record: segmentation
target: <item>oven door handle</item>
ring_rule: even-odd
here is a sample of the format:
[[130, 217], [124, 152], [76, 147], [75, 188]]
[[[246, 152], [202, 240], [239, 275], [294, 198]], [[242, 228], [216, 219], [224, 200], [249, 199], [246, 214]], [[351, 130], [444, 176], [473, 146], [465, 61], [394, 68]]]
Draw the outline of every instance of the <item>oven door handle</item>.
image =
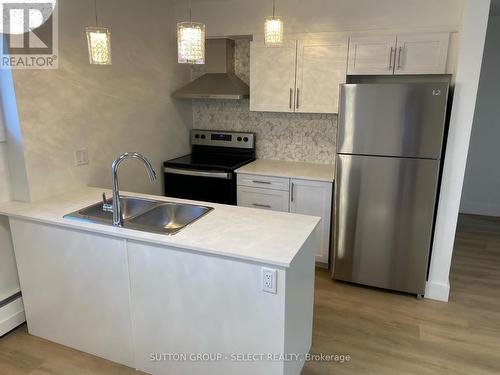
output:
[[181, 169], [165, 167], [164, 170], [165, 173], [175, 174], [182, 175], [200, 177], [216, 178], [223, 179], [232, 179], [232, 173], [222, 172], [218, 172], [206, 171], [186, 169]]

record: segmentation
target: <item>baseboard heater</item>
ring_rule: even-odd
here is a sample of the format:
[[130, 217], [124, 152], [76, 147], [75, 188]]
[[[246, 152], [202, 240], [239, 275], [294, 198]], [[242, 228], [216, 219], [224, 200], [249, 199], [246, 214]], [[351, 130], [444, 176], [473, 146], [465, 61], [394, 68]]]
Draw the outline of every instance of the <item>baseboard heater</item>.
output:
[[25, 314], [21, 291], [1, 301], [0, 302], [0, 337], [4, 335], [20, 325], [25, 322]]

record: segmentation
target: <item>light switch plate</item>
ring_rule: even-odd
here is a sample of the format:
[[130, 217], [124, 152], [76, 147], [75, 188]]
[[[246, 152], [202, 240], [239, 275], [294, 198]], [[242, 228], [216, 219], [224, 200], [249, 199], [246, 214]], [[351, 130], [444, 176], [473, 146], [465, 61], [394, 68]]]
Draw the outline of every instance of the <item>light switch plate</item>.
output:
[[75, 166], [81, 166], [89, 164], [89, 160], [88, 151], [86, 148], [75, 150], [74, 157]]

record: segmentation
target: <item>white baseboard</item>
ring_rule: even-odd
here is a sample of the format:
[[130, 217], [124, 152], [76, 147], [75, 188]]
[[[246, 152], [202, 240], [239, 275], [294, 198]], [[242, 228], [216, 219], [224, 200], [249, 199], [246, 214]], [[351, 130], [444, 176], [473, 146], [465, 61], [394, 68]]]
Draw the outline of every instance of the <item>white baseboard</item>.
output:
[[23, 302], [21, 297], [16, 299], [5, 305], [0, 308], [0, 337], [7, 333], [21, 324], [25, 322], [25, 315]]
[[425, 294], [424, 296], [425, 298], [444, 302], [448, 302], [450, 289], [450, 285], [449, 282], [445, 283], [441, 283], [428, 281], [426, 284]]

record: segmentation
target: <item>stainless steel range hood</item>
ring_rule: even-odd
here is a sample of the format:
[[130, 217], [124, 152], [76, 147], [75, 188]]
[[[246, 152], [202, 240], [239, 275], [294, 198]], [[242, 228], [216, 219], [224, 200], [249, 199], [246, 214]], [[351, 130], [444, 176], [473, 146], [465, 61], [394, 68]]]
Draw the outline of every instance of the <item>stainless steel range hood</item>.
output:
[[174, 93], [173, 96], [177, 98], [198, 99], [232, 99], [237, 100], [249, 97], [249, 86], [236, 76], [234, 72], [234, 40], [228, 39], [208, 39], [206, 42], [206, 69], [207, 73], [191, 82]]

